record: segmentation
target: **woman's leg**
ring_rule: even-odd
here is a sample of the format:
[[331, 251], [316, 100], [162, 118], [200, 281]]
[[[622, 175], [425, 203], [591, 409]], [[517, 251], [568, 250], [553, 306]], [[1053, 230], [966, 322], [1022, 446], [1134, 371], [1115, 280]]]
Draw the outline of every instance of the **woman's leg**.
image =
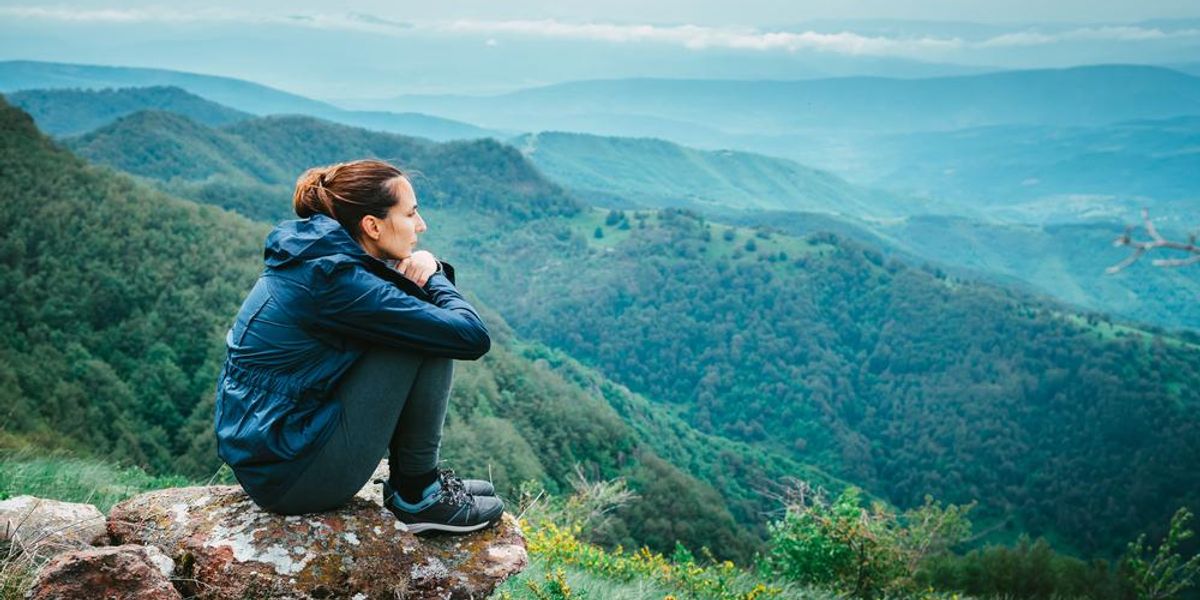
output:
[[[393, 459], [407, 467], [429, 470], [435, 469], [452, 374], [451, 360], [375, 346], [367, 351], [351, 368], [335, 391], [332, 401], [342, 402], [342, 416], [334, 432], [289, 490], [270, 509], [278, 513], [297, 514], [331, 509], [345, 504], [366, 483], [384, 454], [391, 448]], [[394, 444], [391, 440], [399, 433], [403, 434], [404, 443]]]
[[453, 360], [442, 357], [426, 357], [408, 395], [408, 399], [395, 425], [389, 446], [389, 464], [393, 478], [425, 474], [435, 469], [438, 465], [440, 445], [449, 401], [453, 371]]

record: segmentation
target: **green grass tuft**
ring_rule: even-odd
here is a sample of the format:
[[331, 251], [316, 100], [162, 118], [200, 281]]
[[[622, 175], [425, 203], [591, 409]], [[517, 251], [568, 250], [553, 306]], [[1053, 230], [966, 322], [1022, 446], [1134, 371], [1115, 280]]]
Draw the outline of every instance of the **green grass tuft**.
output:
[[138, 467], [119, 467], [96, 460], [60, 455], [39, 456], [30, 451], [0, 452], [0, 500], [26, 495], [63, 501], [89, 503], [106, 513], [114, 504], [140, 493], [151, 490], [192, 485], [188, 479], [178, 476], [150, 476]]

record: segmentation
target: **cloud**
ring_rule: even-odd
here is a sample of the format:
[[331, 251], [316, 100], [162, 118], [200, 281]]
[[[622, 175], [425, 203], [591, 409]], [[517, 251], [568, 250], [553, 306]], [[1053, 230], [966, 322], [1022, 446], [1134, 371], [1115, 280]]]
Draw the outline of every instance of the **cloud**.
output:
[[957, 38], [934, 38], [930, 37], [896, 38], [866, 36], [851, 32], [827, 33], [814, 32], [766, 31], [744, 28], [719, 28], [691, 25], [663, 26], [641, 24], [567, 23], [555, 20], [509, 20], [505, 21], [456, 21], [432, 25], [437, 29], [450, 33], [463, 33], [487, 35], [509, 35], [611, 42], [616, 43], [643, 42], [672, 44], [698, 50], [712, 48], [742, 49], [766, 51], [779, 50], [786, 51], [813, 50], [855, 55], [897, 55], [918, 54], [961, 47], [964, 42]]
[[351, 13], [269, 14], [256, 13], [240, 10], [210, 8], [196, 9], [152, 8], [138, 9], [77, 9], [63, 6], [51, 7], [11, 6], [0, 8], [0, 17], [11, 19], [28, 19], [84, 23], [135, 24], [140, 23], [185, 24], [223, 23], [242, 24], [273, 24], [330, 30], [340, 30], [388, 34], [411, 30], [412, 24], [365, 14]]
[[1136, 26], [1104, 26], [1079, 28], [1050, 33], [1045, 33], [1034, 30], [1029, 30], [998, 35], [976, 44], [980, 47], [1039, 46], [1075, 41], [1094, 41], [1133, 42], [1172, 39], [1200, 38], [1200, 29], [1182, 29], [1166, 31], [1161, 29]]
[[575, 23], [551, 19], [535, 20], [469, 20], [404, 22], [373, 15], [354, 13], [315, 13], [275, 15], [228, 9], [185, 9], [163, 8], [131, 9], [79, 9], [67, 7], [11, 6], [0, 8], [0, 17], [71, 22], [119, 23], [198, 23], [271, 24], [318, 29], [376, 33], [383, 35], [479, 35], [491, 47], [506, 37], [539, 38], [615, 43], [652, 43], [678, 46], [694, 50], [727, 49], [772, 52], [816, 51], [859, 56], [890, 56], [912, 58], [935, 58], [960, 50], [1040, 46], [1082, 41], [1141, 42], [1174, 39], [1200, 39], [1200, 29], [1163, 30], [1159, 28], [1138, 26], [1093, 26], [1047, 32], [1035, 29], [1016, 31], [979, 39], [964, 39], [960, 37], [866, 35], [850, 31], [837, 32], [770, 30], [739, 27], [716, 27], [693, 25], [618, 24], [589, 22]]
[[17, 19], [36, 19], [75, 22], [106, 23], [180, 22], [190, 22], [200, 20], [228, 20], [233, 14], [213, 9], [183, 12], [159, 9], [80, 9], [65, 7], [12, 6], [0, 8], [0, 16]]

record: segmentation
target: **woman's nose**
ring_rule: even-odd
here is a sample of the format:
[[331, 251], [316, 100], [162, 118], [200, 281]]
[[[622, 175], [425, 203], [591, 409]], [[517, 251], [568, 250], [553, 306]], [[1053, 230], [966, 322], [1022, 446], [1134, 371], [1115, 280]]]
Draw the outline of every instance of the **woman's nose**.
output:
[[418, 219], [417, 228], [416, 230], [419, 232], [423, 232], [427, 229], [427, 225], [424, 219], [419, 215], [417, 215]]

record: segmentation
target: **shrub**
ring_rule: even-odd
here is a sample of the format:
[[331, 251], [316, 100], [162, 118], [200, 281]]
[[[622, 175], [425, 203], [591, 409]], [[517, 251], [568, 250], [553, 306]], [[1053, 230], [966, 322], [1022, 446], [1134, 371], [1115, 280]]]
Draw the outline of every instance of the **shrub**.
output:
[[1172, 517], [1167, 535], [1156, 551], [1145, 545], [1145, 534], [1139, 536], [1135, 542], [1130, 543], [1122, 562], [1125, 570], [1139, 600], [1157, 600], [1177, 597], [1200, 579], [1200, 553], [1185, 561], [1177, 551], [1179, 544], [1193, 536], [1194, 532], [1186, 527], [1193, 515], [1185, 508], [1180, 508]]
[[928, 557], [946, 552], [970, 533], [970, 524], [965, 515], [974, 505], [944, 507], [927, 497], [924, 505], [898, 516], [879, 501], [866, 508], [862, 507], [862, 492], [855, 487], [847, 488], [834, 502], [827, 501], [822, 492], [803, 484], [791, 491], [784, 518], [770, 526], [769, 550], [759, 563], [763, 572], [806, 584], [827, 587], [858, 597], [871, 598], [888, 593], [910, 593], [916, 590], [915, 575], [921, 564]]

